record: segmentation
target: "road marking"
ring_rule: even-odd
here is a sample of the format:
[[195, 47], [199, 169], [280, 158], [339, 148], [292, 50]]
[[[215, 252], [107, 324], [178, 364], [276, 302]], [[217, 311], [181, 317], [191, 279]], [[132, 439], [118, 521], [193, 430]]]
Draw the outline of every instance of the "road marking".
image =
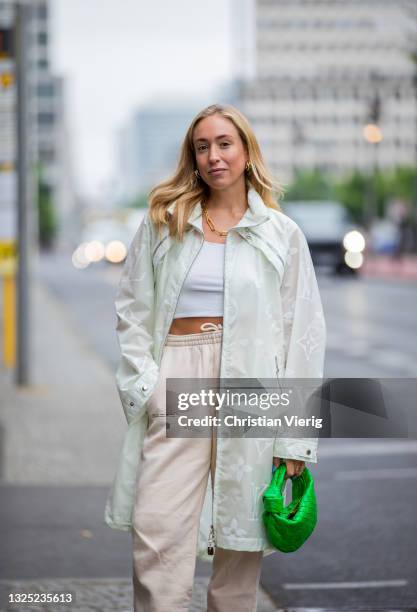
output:
[[417, 478], [417, 468], [384, 468], [380, 469], [374, 469], [370, 470], [368, 469], [358, 470], [342, 471], [336, 472], [334, 476], [335, 480], [355, 480], [380, 479], [391, 478], [395, 479], [400, 478]]
[[394, 367], [395, 371], [404, 370], [414, 376], [416, 375], [416, 369], [414, 365], [414, 356], [409, 354], [393, 350], [390, 350], [385, 347], [383, 350], [375, 351], [375, 349], [369, 357], [372, 364], [386, 366], [391, 368]]
[[417, 453], [417, 440], [413, 440], [403, 439], [405, 440], [392, 442], [384, 441], [366, 442], [362, 441], [346, 443], [341, 442], [336, 443], [332, 439], [330, 444], [325, 440], [320, 441], [318, 447], [318, 454], [319, 458], [332, 457], [358, 456], [399, 455], [405, 455]]
[[402, 587], [407, 585], [409, 581], [402, 579], [395, 580], [368, 581], [354, 582], [322, 582], [300, 583], [283, 583], [283, 588], [288, 590], [309, 589], [329, 589], [370, 588], [393, 587]]

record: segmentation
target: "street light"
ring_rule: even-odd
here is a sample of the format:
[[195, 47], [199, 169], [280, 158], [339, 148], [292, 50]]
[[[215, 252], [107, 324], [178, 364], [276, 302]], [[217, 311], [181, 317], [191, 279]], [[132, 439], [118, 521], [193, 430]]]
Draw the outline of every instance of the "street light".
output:
[[364, 126], [363, 130], [363, 134], [364, 138], [368, 143], [373, 144], [379, 144], [383, 140], [382, 131], [378, 125], [371, 123], [369, 123]]

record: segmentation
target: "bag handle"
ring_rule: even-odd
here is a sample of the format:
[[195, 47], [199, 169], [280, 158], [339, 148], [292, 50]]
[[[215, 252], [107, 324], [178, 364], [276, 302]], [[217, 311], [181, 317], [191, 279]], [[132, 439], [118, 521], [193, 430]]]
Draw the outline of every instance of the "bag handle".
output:
[[283, 494], [283, 490], [286, 483], [285, 482], [286, 466], [285, 461], [284, 463], [280, 463], [280, 464], [275, 471], [273, 475], [273, 482], [279, 489], [281, 493], [282, 494]]
[[[285, 461], [278, 466], [273, 475], [273, 482], [279, 489], [281, 495], [283, 498], [283, 492], [286, 482], [285, 476], [286, 474], [286, 466]], [[293, 493], [294, 496], [294, 484], [293, 479], [297, 479], [301, 477], [302, 479], [302, 473], [298, 476], [293, 476], [288, 478], [292, 481]], [[307, 470], [306, 466], [303, 471]], [[289, 502], [292, 503], [296, 500], [293, 499], [293, 502]], [[297, 490], [300, 487], [296, 487]]]

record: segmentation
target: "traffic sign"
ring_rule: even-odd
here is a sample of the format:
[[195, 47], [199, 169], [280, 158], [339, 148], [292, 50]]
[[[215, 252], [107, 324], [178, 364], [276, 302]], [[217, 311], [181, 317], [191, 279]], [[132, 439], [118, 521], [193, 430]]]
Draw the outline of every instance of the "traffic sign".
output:
[[3, 88], [6, 89], [10, 87], [14, 84], [14, 74], [9, 71], [5, 71], [7, 72], [3, 72], [0, 76], [0, 82]]
[[9, 58], [14, 56], [13, 41], [13, 30], [10, 28], [0, 28], [0, 59]]
[[0, 172], [12, 172], [15, 168], [14, 163], [10, 161], [3, 161], [5, 162], [0, 162]]
[[0, 242], [0, 274], [9, 274], [15, 272], [16, 265], [17, 249], [17, 245], [15, 240], [4, 240]]
[[16, 241], [12, 240], [7, 240], [3, 241], [0, 241], [0, 260], [3, 260], [17, 256], [16, 255]]

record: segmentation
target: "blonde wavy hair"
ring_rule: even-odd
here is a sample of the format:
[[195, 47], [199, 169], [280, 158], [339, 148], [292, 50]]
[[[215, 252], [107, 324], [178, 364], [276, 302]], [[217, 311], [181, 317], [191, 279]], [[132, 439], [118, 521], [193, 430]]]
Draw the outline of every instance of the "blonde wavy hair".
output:
[[[247, 189], [252, 186], [259, 194], [267, 207], [281, 210], [277, 201], [282, 196], [283, 192], [281, 185], [272, 178], [264, 162], [258, 142], [250, 124], [244, 115], [233, 106], [215, 104], [207, 107], [198, 113], [192, 121], [188, 129], [181, 147], [179, 162], [173, 176], [154, 187], [149, 195], [150, 218], [159, 231], [163, 225], [168, 225], [170, 235], [182, 241], [188, 219], [198, 201], [203, 205], [211, 194], [208, 186], [203, 180], [196, 177], [195, 170], [197, 168], [193, 138], [194, 129], [201, 120], [214, 114], [218, 114], [229, 120], [234, 124], [248, 153], [251, 166], [250, 170], [246, 172], [246, 185]], [[176, 204], [173, 215], [167, 214], [167, 209], [174, 201]]]

